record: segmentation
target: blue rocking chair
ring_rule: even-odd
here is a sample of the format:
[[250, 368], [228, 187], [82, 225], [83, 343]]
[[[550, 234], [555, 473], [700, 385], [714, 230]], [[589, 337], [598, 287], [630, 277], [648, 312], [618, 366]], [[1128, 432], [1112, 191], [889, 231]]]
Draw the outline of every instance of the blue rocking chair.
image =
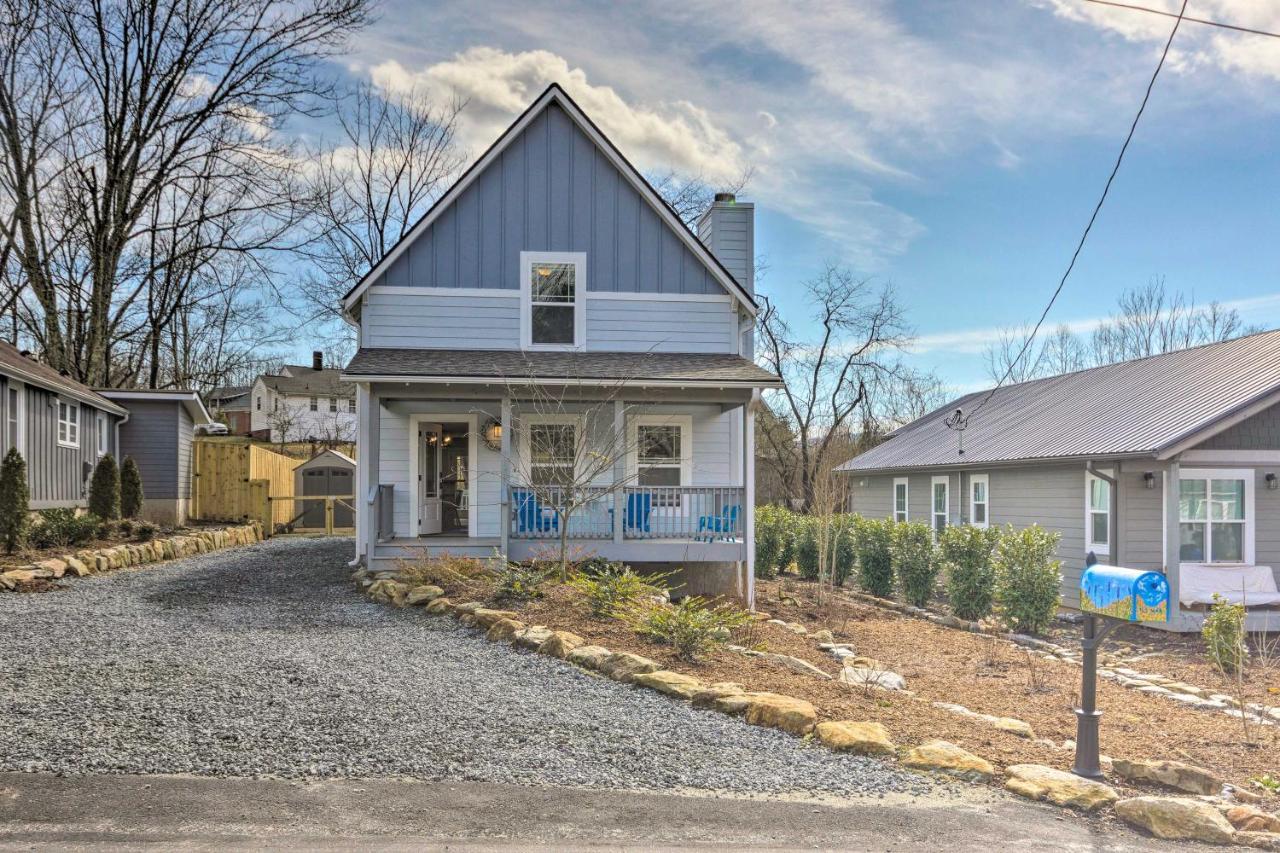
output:
[[695, 540], [710, 542], [720, 539], [727, 541], [731, 540], [736, 536], [738, 518], [740, 511], [740, 505], [728, 505], [723, 508], [721, 515], [704, 515], [700, 517]]
[[513, 490], [512, 497], [516, 504], [517, 533], [551, 533], [558, 532], [559, 518], [555, 513], [548, 513], [540, 505], [535, 494], [527, 490]]

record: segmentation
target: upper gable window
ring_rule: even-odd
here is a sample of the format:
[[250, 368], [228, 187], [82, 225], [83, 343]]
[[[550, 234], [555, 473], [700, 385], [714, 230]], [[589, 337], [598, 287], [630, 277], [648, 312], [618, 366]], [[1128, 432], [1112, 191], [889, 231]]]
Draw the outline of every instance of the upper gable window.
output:
[[581, 349], [585, 342], [585, 317], [583, 291], [586, 282], [584, 253], [521, 252], [522, 346], [528, 349]]

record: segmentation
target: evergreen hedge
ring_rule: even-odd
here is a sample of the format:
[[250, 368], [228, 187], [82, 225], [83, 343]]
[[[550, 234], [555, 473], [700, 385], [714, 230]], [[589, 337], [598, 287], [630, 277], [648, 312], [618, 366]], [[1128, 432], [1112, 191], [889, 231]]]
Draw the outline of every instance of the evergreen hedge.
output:
[[142, 510], [144, 499], [144, 493], [139, 469], [134, 459], [130, 456], [125, 456], [120, 470], [120, 511], [123, 518], [132, 519], [137, 518]]
[[119, 519], [121, 512], [121, 488], [119, 471], [113, 456], [107, 453], [99, 461], [93, 472], [89, 492], [89, 513], [102, 520], [109, 521]]
[[16, 448], [11, 448], [0, 464], [0, 541], [4, 542], [5, 554], [12, 554], [16, 547], [24, 543], [30, 527], [29, 496], [26, 475], [26, 463]]

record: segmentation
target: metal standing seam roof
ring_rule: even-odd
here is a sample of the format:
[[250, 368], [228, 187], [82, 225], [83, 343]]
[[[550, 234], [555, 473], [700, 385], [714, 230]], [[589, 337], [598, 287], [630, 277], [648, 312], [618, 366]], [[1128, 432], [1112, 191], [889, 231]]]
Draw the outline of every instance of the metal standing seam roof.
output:
[[403, 348], [366, 348], [358, 351], [342, 374], [349, 379], [367, 376], [491, 379], [498, 381], [518, 381], [522, 379], [620, 381], [640, 386], [648, 381], [675, 382], [713, 386], [720, 383], [769, 387], [781, 384], [778, 377], [744, 357], [730, 353], [584, 352], [562, 351], [480, 350], [434, 350]]
[[[1153, 455], [1280, 390], [1280, 330], [1225, 341], [999, 388], [980, 411], [974, 411], [988, 390], [966, 395], [891, 433], [885, 442], [838, 467], [841, 471], [870, 471], [1056, 458], [1134, 455]], [[973, 414], [964, 433], [964, 456], [958, 455], [958, 435], [943, 423], [957, 407]]]

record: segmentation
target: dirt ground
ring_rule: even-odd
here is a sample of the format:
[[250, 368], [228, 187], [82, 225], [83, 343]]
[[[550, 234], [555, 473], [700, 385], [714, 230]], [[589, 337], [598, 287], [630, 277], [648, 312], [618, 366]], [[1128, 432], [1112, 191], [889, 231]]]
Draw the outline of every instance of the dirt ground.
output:
[[[1001, 766], [1030, 761], [1069, 770], [1074, 753], [1062, 743], [1076, 736], [1075, 706], [1082, 672], [1077, 665], [1033, 655], [1008, 641], [948, 628], [850, 599], [837, 592], [818, 605], [812, 584], [769, 581], [757, 586], [757, 606], [776, 618], [805, 625], [811, 631], [829, 627], [840, 642], [851, 643], [858, 654], [877, 659], [904, 677], [912, 695], [855, 687], [798, 674], [776, 664], [720, 649], [693, 664], [679, 659], [670, 649], [640, 638], [618, 620], [591, 617], [576, 592], [550, 584], [543, 599], [503, 607], [520, 611], [522, 621], [575, 632], [596, 644], [649, 656], [671, 669], [714, 681], [738, 682], [751, 690], [766, 690], [806, 698], [814, 704], [822, 719], [879, 720], [901, 746], [937, 737], [952, 741]], [[1280, 726], [1242, 728], [1241, 721], [1217, 712], [1194, 709], [1163, 697], [1145, 695], [1102, 679], [1097, 701], [1104, 714], [1101, 734], [1103, 754], [1119, 758], [1180, 760], [1215, 770], [1230, 782], [1262, 794], [1249, 780], [1262, 775], [1280, 776]], [[1134, 666], [1211, 689], [1222, 682], [1195, 654], [1192, 641], [1174, 637], [1165, 642], [1136, 634], [1118, 638], [1114, 647], [1153, 655]], [[738, 644], [802, 658], [835, 677], [841, 665], [809, 639], [776, 625], [757, 623], [735, 633]], [[977, 712], [1020, 719], [1032, 725], [1037, 739], [1029, 740], [932, 706], [932, 702], [957, 703]], [[1254, 675], [1258, 686], [1280, 687], [1280, 671]], [[1054, 640], [1079, 642], [1067, 625]], [[1038, 741], [1052, 739], [1056, 748]]]

